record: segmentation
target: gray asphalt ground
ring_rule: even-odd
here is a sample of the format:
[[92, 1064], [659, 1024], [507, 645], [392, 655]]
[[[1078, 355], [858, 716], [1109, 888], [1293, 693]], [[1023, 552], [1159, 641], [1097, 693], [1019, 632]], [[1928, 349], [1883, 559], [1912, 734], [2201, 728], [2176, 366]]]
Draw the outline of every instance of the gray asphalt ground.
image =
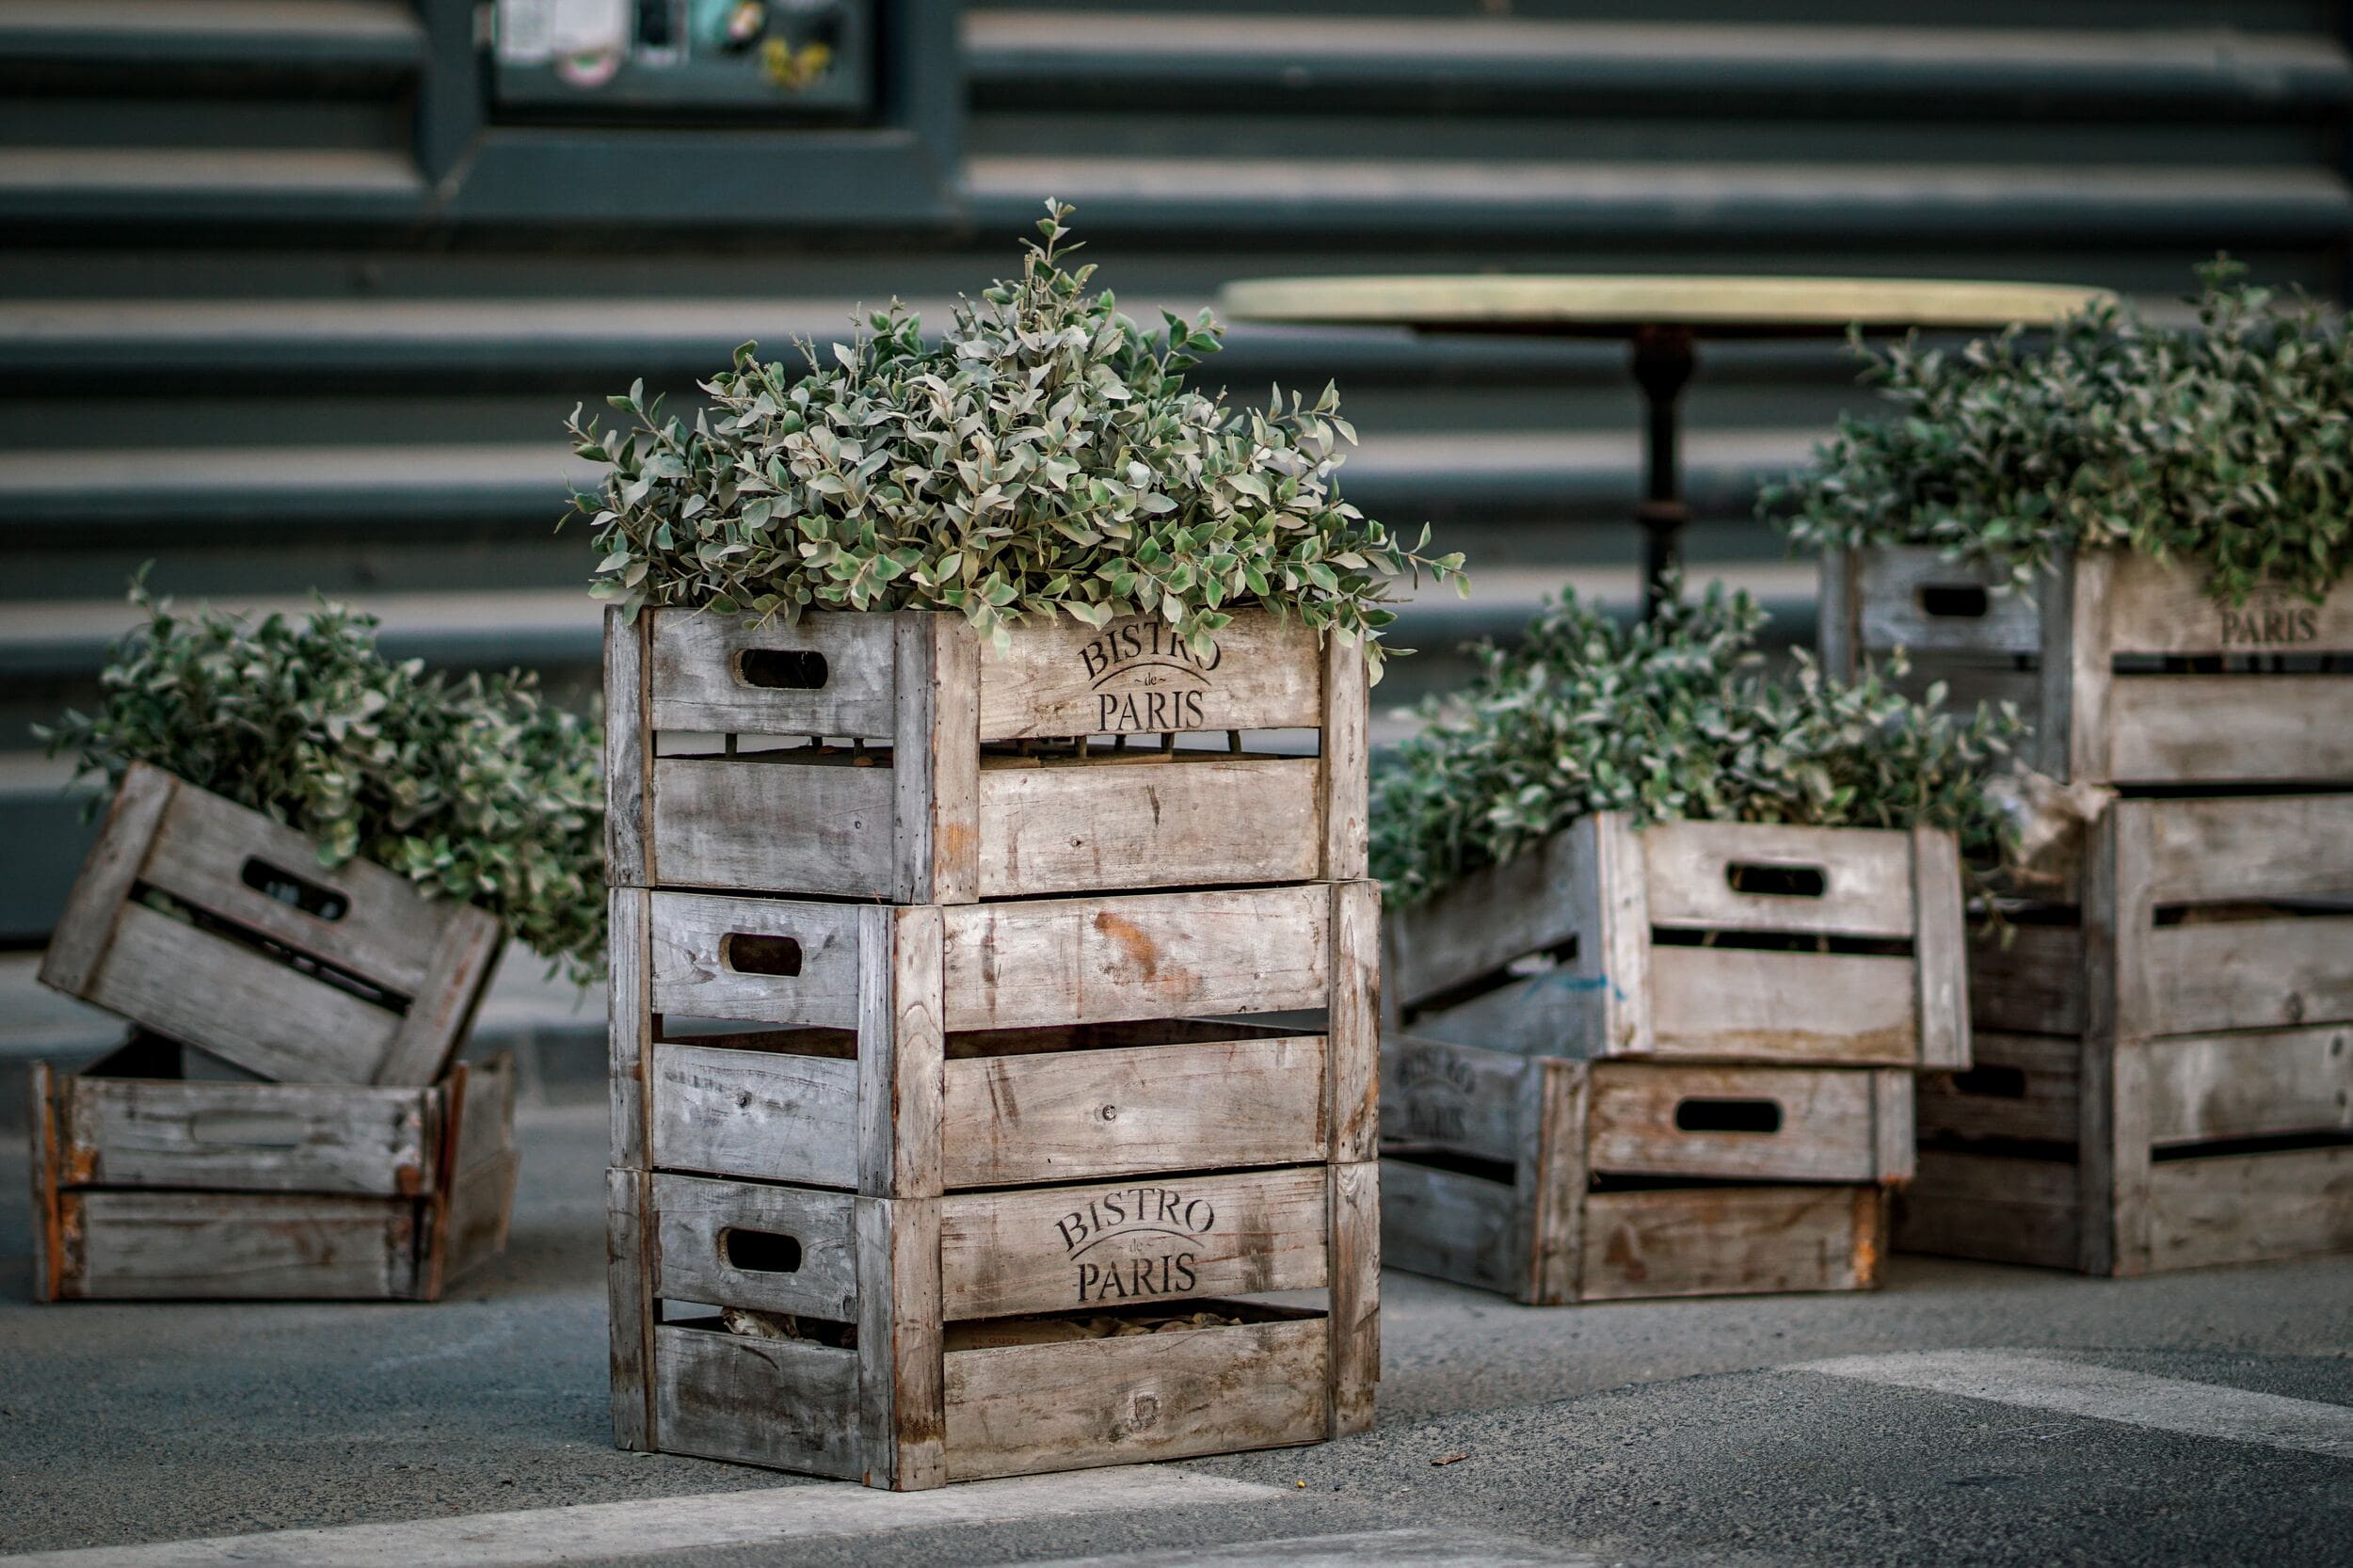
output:
[[[2318, 1453], [1787, 1369], [1821, 1358], [1955, 1347], [2051, 1349], [2078, 1363], [2353, 1408], [2353, 1258], [2121, 1282], [1899, 1256], [1882, 1293], [1536, 1309], [1392, 1272], [1385, 1276], [1382, 1419], [1370, 1436], [1326, 1446], [1197, 1462], [1180, 1468], [1281, 1488], [1240, 1501], [876, 1532], [723, 1550], [645, 1551], [611, 1561], [736, 1565], [1050, 1561], [1193, 1562], [1437, 1561], [1423, 1546], [1453, 1542], [1456, 1561], [2016, 1564], [2353, 1563], [2353, 1443]], [[509, 1254], [438, 1305], [35, 1305], [29, 1303], [22, 1144], [0, 1143], [9, 1184], [0, 1192], [0, 1554], [821, 1483], [688, 1459], [616, 1453], [607, 1441], [600, 1173], [606, 1128], [600, 1105], [526, 1108], [522, 1194]]]

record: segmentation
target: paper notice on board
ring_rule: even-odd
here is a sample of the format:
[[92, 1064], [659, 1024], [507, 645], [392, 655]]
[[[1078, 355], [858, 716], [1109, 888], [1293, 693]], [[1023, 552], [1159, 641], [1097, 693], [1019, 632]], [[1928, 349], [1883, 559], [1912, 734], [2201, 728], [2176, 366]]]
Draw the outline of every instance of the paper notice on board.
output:
[[495, 12], [496, 50], [502, 64], [539, 65], [556, 57], [600, 56], [616, 57], [625, 51], [628, 34], [628, 0], [498, 0]]

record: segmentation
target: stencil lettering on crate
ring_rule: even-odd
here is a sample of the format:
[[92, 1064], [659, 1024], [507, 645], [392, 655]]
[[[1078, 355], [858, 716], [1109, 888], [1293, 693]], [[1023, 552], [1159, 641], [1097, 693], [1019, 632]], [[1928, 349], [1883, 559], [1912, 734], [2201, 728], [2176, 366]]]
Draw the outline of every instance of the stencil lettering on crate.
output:
[[1459, 1142], [1468, 1136], [1468, 1109], [1480, 1090], [1475, 1073], [1462, 1058], [1450, 1052], [1415, 1051], [1403, 1055], [1395, 1073], [1399, 1094], [1391, 1103], [1384, 1106], [1385, 1134], [1407, 1142], [1430, 1141]]
[[1215, 695], [1215, 674], [1223, 653], [1214, 648], [1206, 661], [1193, 653], [1166, 624], [1156, 617], [1138, 617], [1113, 623], [1079, 651], [1097, 704], [1097, 732], [1157, 731], [1208, 728], [1203, 699]]
[[1085, 1304], [1187, 1294], [1196, 1288], [1197, 1245], [1215, 1231], [1217, 1213], [1212, 1201], [1174, 1187], [1140, 1186], [1101, 1194], [1055, 1222], [1073, 1277], [1076, 1303]]
[[2219, 607], [2221, 641], [2227, 647], [2285, 647], [2319, 641], [2319, 611], [2313, 605], [2278, 600], [2251, 600], [2242, 607]]

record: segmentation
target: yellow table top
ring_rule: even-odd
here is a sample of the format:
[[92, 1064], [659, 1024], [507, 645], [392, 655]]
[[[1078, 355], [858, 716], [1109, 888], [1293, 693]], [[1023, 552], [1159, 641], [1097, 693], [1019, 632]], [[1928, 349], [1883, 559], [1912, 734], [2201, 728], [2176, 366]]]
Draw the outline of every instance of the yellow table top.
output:
[[1623, 336], [1645, 327], [1686, 327], [1701, 336], [1793, 336], [1843, 333], [1851, 323], [1869, 330], [1994, 329], [2017, 322], [2041, 327], [2109, 296], [2105, 291], [2083, 286], [1950, 280], [1765, 277], [1554, 275], [1456, 275], [1238, 280], [1221, 291], [1214, 307], [1230, 320], [1306, 325], [1388, 325], [1447, 330]]

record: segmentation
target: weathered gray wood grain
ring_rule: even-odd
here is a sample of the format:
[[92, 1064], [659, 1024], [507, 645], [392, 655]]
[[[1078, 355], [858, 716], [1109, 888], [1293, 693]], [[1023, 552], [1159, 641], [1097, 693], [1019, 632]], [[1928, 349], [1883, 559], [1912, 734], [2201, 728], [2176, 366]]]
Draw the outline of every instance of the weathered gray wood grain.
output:
[[1881, 1190], [1874, 1186], [1795, 1186], [1679, 1189], [1595, 1192], [1587, 1196], [1581, 1291], [1587, 1301], [1798, 1291], [1867, 1289], [1877, 1286], [1881, 1249]]
[[2342, 1024], [2171, 1037], [2149, 1041], [2149, 1128], [2152, 1143], [2160, 1148], [2226, 1140], [2353, 1131], [2353, 1027]]
[[941, 1192], [945, 1009], [942, 1000], [945, 919], [939, 905], [859, 910], [858, 1157], [860, 1190], [872, 1195], [923, 1197]]
[[125, 902], [146, 860], [165, 811], [179, 785], [171, 776], [143, 763], [135, 763], [125, 775], [60, 914], [39, 971], [40, 983], [72, 996], [84, 996], [116, 935], [118, 911]]
[[66, 1185], [418, 1196], [437, 1187], [440, 1119], [427, 1103], [433, 1091], [367, 1087], [139, 1080], [74, 1075], [55, 1080], [60, 1177]]
[[1216, 635], [1217, 656], [1209, 667], [1172, 648], [1169, 630], [1154, 616], [1116, 620], [1101, 632], [1062, 617], [1038, 617], [1016, 628], [1007, 648], [981, 648], [979, 726], [983, 742], [1035, 737], [1193, 730], [1311, 728], [1321, 721], [1321, 658], [1317, 632], [1295, 617], [1280, 618], [1266, 611], [1244, 610]]
[[979, 892], [982, 897], [1032, 897], [1095, 889], [1305, 881], [1318, 876], [1323, 860], [1320, 761], [1305, 758], [1232, 758], [1180, 754], [1165, 761], [1065, 763], [1050, 766], [989, 765], [978, 772]]
[[2146, 1265], [2150, 1269], [2174, 1269], [2282, 1259], [2317, 1254], [2353, 1251], [2353, 1146], [2341, 1145], [2166, 1161], [2153, 1168], [2149, 1183]]
[[2074, 1163], [2069, 1160], [1923, 1148], [1914, 1179], [1898, 1199], [1895, 1240], [1898, 1250], [2062, 1269], [2078, 1267], [2080, 1202]]
[[1380, 1166], [1377, 1161], [1362, 1160], [1329, 1165], [1328, 1279], [1329, 1372], [1331, 1388], [1331, 1436], [1367, 1432], [1373, 1425], [1381, 1363], [1379, 1323], [1380, 1286]]
[[63, 1261], [58, 1299], [201, 1299], [385, 1300], [408, 1298], [416, 1292], [419, 1209], [414, 1200], [300, 1193], [239, 1193], [98, 1190], [64, 1192], [58, 1196]]
[[846, 1189], [858, 1187], [859, 1064], [851, 1060], [663, 1042], [653, 1048], [651, 1163], [665, 1170]]
[[1836, 1063], [1852, 1065], [1912, 1065], [1919, 1057], [1917, 975], [1911, 958], [1872, 954], [1788, 952], [1721, 948], [1657, 946], [1648, 952], [1652, 998], [1652, 1048], [1661, 1058]]
[[654, 1419], [661, 1450], [849, 1480], [859, 1479], [865, 1468], [859, 1443], [857, 1352], [806, 1341], [749, 1338], [703, 1327], [664, 1324], [654, 1331]]
[[653, 1006], [651, 993], [651, 894], [641, 888], [616, 885], [608, 891], [608, 964], [607, 999], [608, 1087], [611, 1163], [617, 1166], [642, 1170], [648, 1166], [651, 1062], [653, 1050]]
[[1988, 1032], [1976, 1034], [1973, 1069], [1969, 1074], [1931, 1073], [1921, 1076], [1915, 1109], [1920, 1131], [1923, 1135], [2000, 1139], [2072, 1145], [2078, 1133], [2079, 1044], [2075, 1036]]
[[653, 763], [652, 855], [664, 887], [866, 897], [888, 892], [894, 885], [895, 769], [794, 759], [791, 750], [738, 758], [663, 757]]
[[[1707, 1066], [1609, 1062], [1592, 1064], [1586, 1161], [1594, 1172], [1745, 1180], [1868, 1182], [1883, 1179], [1875, 1120], [1879, 1074], [1871, 1070], [1807, 1067]], [[1773, 1108], [1780, 1124], [1774, 1131], [1692, 1131], [1678, 1127], [1678, 1115], [1687, 1105], [1704, 1111], [1725, 1103]]]
[[[1893, 831], [1708, 822], [1664, 822], [1642, 830], [1641, 842], [1650, 920], [1657, 926], [1908, 938], [1914, 933], [1913, 879], [1909, 835]], [[1734, 887], [1732, 870], [1749, 866], [1820, 872], [1825, 886], [1819, 895], [1743, 892]]]
[[1918, 1064], [1929, 1069], [1966, 1067], [1970, 1060], [1971, 1024], [1967, 978], [1967, 920], [1957, 838], [1950, 831], [1919, 827], [1911, 834], [1911, 899], [1913, 906], [1913, 964], [1917, 982]]
[[1382, 1161], [1382, 1254], [1389, 1267], [1517, 1296], [1527, 1273], [1528, 1231], [1516, 1224], [1519, 1211], [1513, 1184], [1400, 1159]]
[[435, 1082], [446, 1072], [469, 1036], [478, 1007], [488, 989], [506, 942], [501, 923], [484, 910], [472, 906], [444, 904], [445, 918], [426, 968], [423, 984], [413, 995], [372, 1080], [380, 1085], [410, 1085]]
[[[650, 725], [657, 731], [718, 732], [771, 736], [815, 735], [887, 740], [894, 734], [896, 616], [881, 614], [813, 611], [793, 623], [746, 624], [744, 617], [676, 610], [646, 611], [649, 624]], [[756, 650], [810, 652], [825, 660], [825, 680], [815, 689], [783, 689], [753, 683], [744, 669], [743, 655]]]
[[643, 615], [634, 621], [624, 620], [618, 608], [607, 608], [603, 632], [603, 692], [605, 706], [604, 779], [606, 802], [606, 876], [609, 887], [643, 887], [652, 884], [647, 855], [647, 815], [654, 745], [645, 644], [650, 619]]
[[929, 1197], [892, 1199], [863, 1197], [856, 1199], [858, 1414], [865, 1484], [904, 1491], [940, 1486], [947, 1480], [941, 1303], [939, 1199]]
[[[692, 1017], [755, 1020], [802, 1028], [857, 1028], [859, 911], [855, 906], [658, 891], [649, 897], [650, 1010]], [[799, 944], [799, 972], [786, 977], [734, 967], [728, 937], [736, 936], [788, 937]]]
[[[655, 1257], [654, 1295], [666, 1300], [776, 1311], [838, 1321], [854, 1320], [857, 1288], [854, 1198], [846, 1194], [656, 1173], [649, 1187]], [[789, 1238], [798, 1243], [799, 1264], [788, 1272], [740, 1267], [728, 1257], [729, 1232]]]
[[660, 1440], [652, 1411], [656, 1304], [651, 1292], [656, 1258], [648, 1216], [648, 1175], [641, 1169], [616, 1168], [606, 1172], [608, 1316], [610, 1357], [610, 1399], [616, 1447], [628, 1450], [653, 1451]]
[[1320, 800], [1322, 834], [1321, 877], [1332, 880], [1360, 879], [1369, 874], [1369, 674], [1363, 642], [1333, 633], [1325, 635], [1323, 652]]

